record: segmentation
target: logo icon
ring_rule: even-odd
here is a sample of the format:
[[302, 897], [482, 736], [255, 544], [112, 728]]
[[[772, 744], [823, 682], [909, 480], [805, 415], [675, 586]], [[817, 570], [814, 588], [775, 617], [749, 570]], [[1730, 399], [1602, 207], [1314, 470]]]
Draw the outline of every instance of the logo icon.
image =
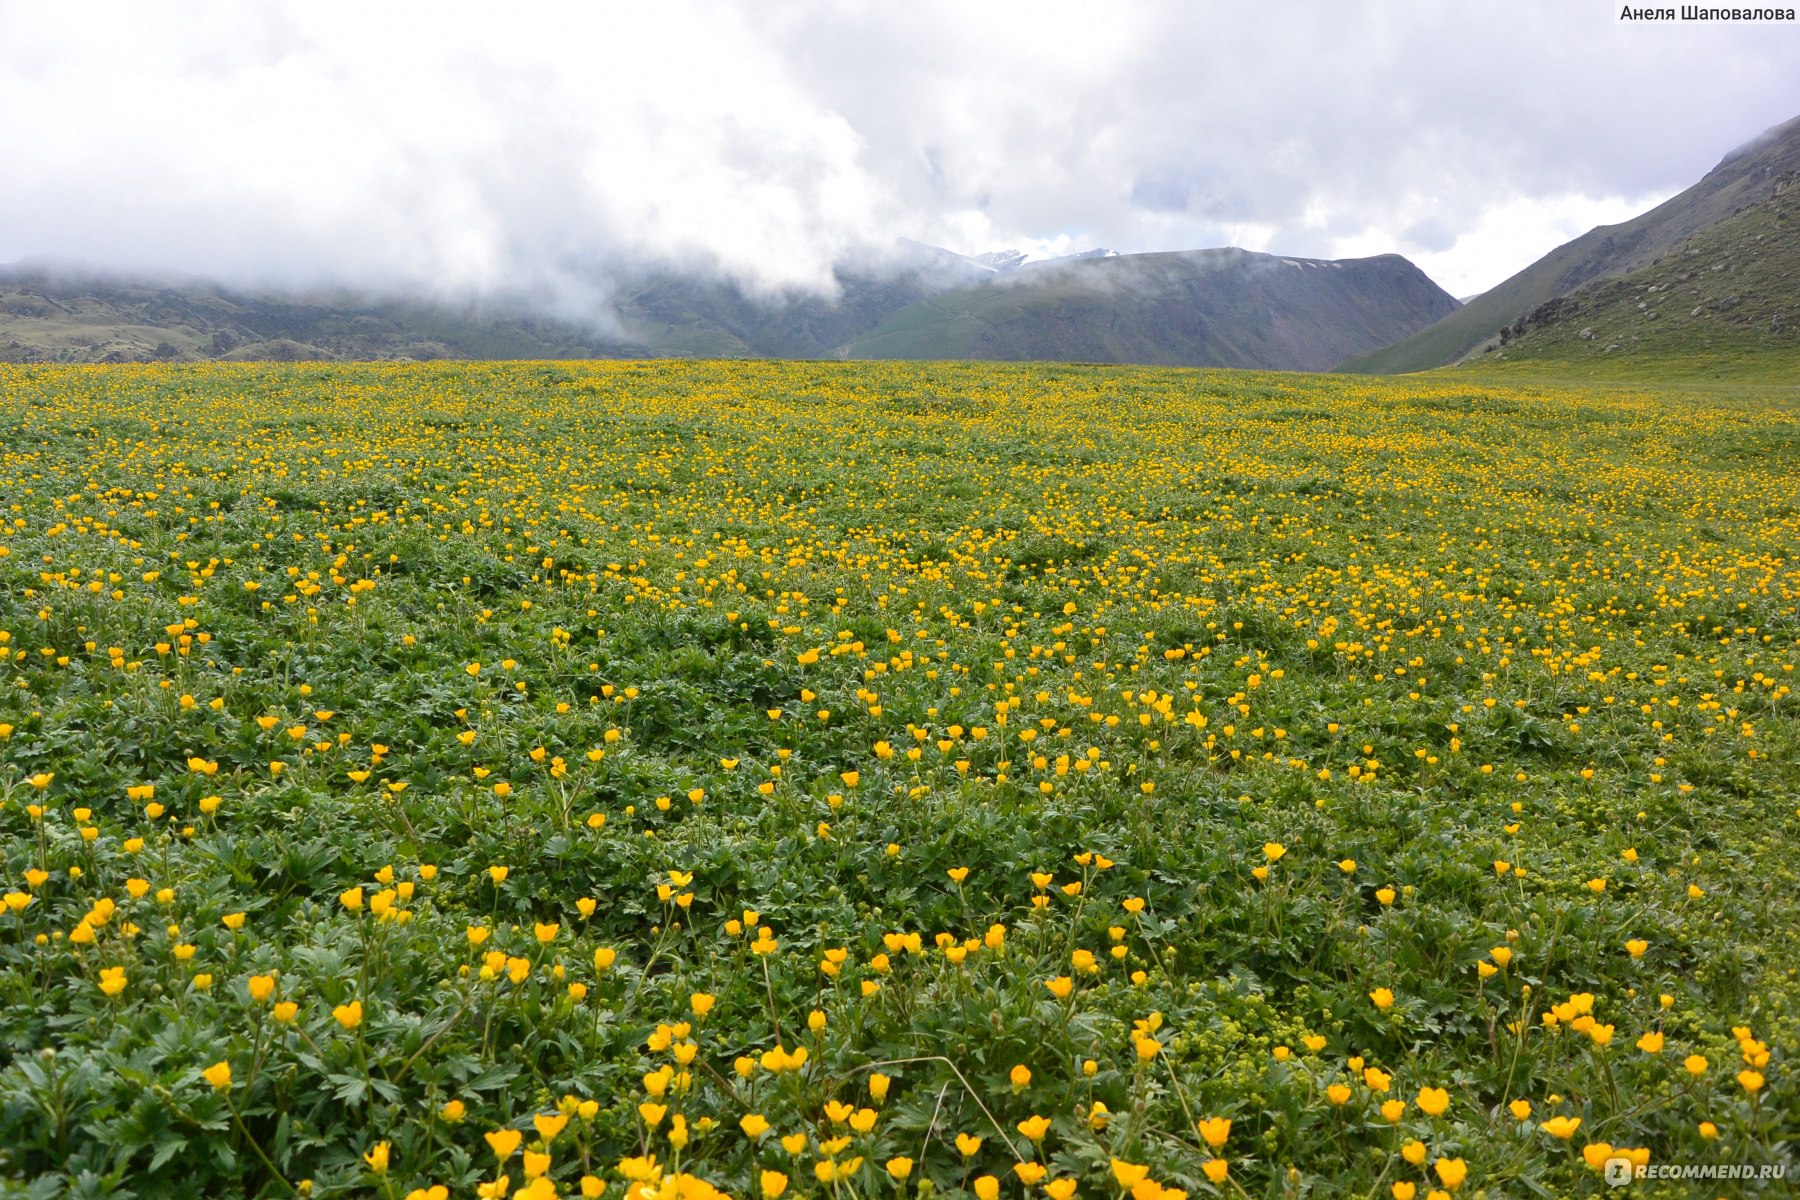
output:
[[1614, 1156], [1605, 1161], [1603, 1174], [1606, 1183], [1613, 1188], [1627, 1186], [1634, 1179], [1634, 1165], [1628, 1157]]

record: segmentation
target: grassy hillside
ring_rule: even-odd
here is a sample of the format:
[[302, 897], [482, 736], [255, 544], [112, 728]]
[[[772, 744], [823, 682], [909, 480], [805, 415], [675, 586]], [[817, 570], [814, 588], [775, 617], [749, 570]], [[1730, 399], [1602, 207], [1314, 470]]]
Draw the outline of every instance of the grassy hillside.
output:
[[1667, 377], [1682, 375], [1747, 377], [1785, 372], [1800, 385], [1800, 173], [1779, 181], [1773, 194], [1681, 244], [1653, 264], [1618, 278], [1597, 281], [1541, 306], [1501, 332], [1501, 345], [1475, 361], [1558, 368], [1568, 375]]
[[1450, 315], [1398, 343], [1344, 360], [1339, 371], [1385, 374], [1423, 370], [1454, 362], [1483, 347], [1506, 327], [1551, 300], [1595, 280], [1623, 275], [1644, 267], [1743, 208], [1767, 200], [1777, 180], [1800, 169], [1800, 118], [1795, 118], [1730, 154], [1697, 184], [1646, 213], [1618, 225], [1601, 226], [1559, 248]]
[[1411, 379], [1006, 364], [622, 363], [0, 366], [0, 1028], [0, 1192], [47, 1197], [619, 1196], [631, 1200], [1269, 1197], [1594, 1197], [1608, 1157], [1752, 1168], [1788, 1164], [1800, 1113], [1800, 414], [1755, 392], [1491, 385], [1446, 373]]
[[487, 312], [335, 294], [295, 296], [248, 293], [197, 282], [153, 283], [11, 267], [0, 274], [0, 360], [28, 362], [96, 362], [225, 360], [430, 359], [453, 357], [512, 358], [584, 358], [623, 352], [622, 340], [573, 325], [507, 311]]
[[1081, 260], [1025, 270], [997, 281], [946, 293], [910, 306], [848, 345], [848, 356], [860, 358], [1051, 360], [1314, 370], [1326, 368], [1356, 350], [1384, 344], [1453, 310], [1456, 302], [1404, 259], [1393, 255], [1337, 262], [1291, 259], [1227, 249]]
[[927, 246], [904, 242], [888, 261], [842, 272], [836, 297], [804, 294], [753, 296], [728, 283], [671, 275], [621, 272], [605, 310], [588, 323], [543, 316], [521, 301], [461, 305], [385, 299], [346, 293], [298, 295], [228, 289], [201, 282], [127, 281], [88, 274], [15, 267], [0, 270], [0, 361], [93, 362], [229, 360], [531, 359], [677, 355], [719, 357], [821, 357], [914, 301], [990, 274], [968, 260]]

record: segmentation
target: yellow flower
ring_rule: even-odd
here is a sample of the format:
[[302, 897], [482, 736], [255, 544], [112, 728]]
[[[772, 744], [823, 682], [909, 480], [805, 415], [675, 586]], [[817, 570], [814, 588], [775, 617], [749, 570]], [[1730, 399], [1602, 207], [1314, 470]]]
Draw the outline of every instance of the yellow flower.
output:
[[205, 1069], [202, 1074], [208, 1084], [220, 1091], [228, 1090], [232, 1085], [232, 1072], [229, 1062], [222, 1061]]
[[1228, 1163], [1224, 1158], [1207, 1159], [1202, 1165], [1202, 1170], [1208, 1180], [1215, 1184], [1223, 1183], [1227, 1178], [1229, 1170]]
[[1197, 1122], [1197, 1129], [1205, 1143], [1215, 1151], [1222, 1148], [1228, 1139], [1233, 1125], [1229, 1118], [1214, 1117], [1203, 1119]]
[[888, 1160], [885, 1165], [886, 1172], [896, 1180], [904, 1181], [910, 1176], [915, 1164], [912, 1158], [900, 1156]]
[[1034, 1143], [1040, 1142], [1048, 1131], [1051, 1123], [1049, 1118], [1041, 1115], [1033, 1115], [1018, 1122], [1016, 1127], [1020, 1133], [1030, 1141]]
[[1440, 1158], [1434, 1162], [1433, 1169], [1446, 1189], [1454, 1191], [1460, 1187], [1467, 1175], [1467, 1164], [1462, 1158]]
[[334, 1017], [342, 1027], [348, 1030], [353, 1030], [359, 1027], [362, 1022], [364, 1015], [363, 1005], [360, 1000], [353, 1000], [346, 1004], [335, 1006], [332, 1011]]
[[1394, 1002], [1394, 994], [1388, 987], [1379, 987], [1369, 993], [1370, 998], [1377, 1008], [1384, 1011], [1390, 1008]]
[[955, 1145], [964, 1158], [972, 1158], [981, 1148], [983, 1141], [981, 1137], [966, 1133], [959, 1133], [955, 1139]]
[[1422, 1087], [1416, 1098], [1416, 1102], [1421, 1110], [1431, 1117], [1441, 1116], [1448, 1107], [1449, 1097], [1447, 1090], [1439, 1088]]
[[1545, 1120], [1539, 1125], [1545, 1132], [1558, 1139], [1566, 1141], [1570, 1139], [1582, 1123], [1582, 1118], [1559, 1115]]
[[523, 1139], [523, 1133], [515, 1128], [486, 1132], [483, 1137], [499, 1162], [504, 1163], [517, 1151]]
[[1285, 845], [1277, 842], [1267, 842], [1262, 846], [1263, 853], [1268, 862], [1273, 863], [1279, 861], [1287, 852]]
[[1692, 1054], [1685, 1058], [1683, 1063], [1684, 1069], [1691, 1075], [1697, 1077], [1706, 1073], [1709, 1066], [1708, 1058], [1698, 1054]]
[[1636, 1044], [1639, 1049], [1649, 1054], [1660, 1054], [1664, 1045], [1664, 1034], [1659, 1031], [1648, 1031], [1639, 1038]]
[[1524, 1099], [1518, 1099], [1510, 1102], [1509, 1109], [1514, 1118], [1519, 1121], [1527, 1120], [1531, 1116], [1532, 1107], [1529, 1101]]
[[563, 1113], [555, 1114], [540, 1114], [533, 1117], [533, 1125], [543, 1143], [548, 1146], [565, 1127], [569, 1117]]
[[770, 1123], [760, 1114], [751, 1113], [744, 1116], [739, 1121], [740, 1127], [745, 1135], [753, 1140], [759, 1138], [770, 1129]]
[[1148, 1166], [1113, 1158], [1110, 1163], [1114, 1178], [1121, 1188], [1128, 1191], [1148, 1177]]
[[783, 1194], [787, 1187], [789, 1180], [787, 1175], [781, 1172], [772, 1170], [763, 1170], [760, 1174], [760, 1191], [765, 1200], [775, 1200]]
[[547, 944], [555, 940], [560, 930], [560, 925], [556, 923], [534, 923], [534, 934], [537, 941], [541, 944]]
[[377, 1174], [384, 1174], [389, 1170], [390, 1150], [390, 1143], [382, 1140], [363, 1156], [371, 1171]]

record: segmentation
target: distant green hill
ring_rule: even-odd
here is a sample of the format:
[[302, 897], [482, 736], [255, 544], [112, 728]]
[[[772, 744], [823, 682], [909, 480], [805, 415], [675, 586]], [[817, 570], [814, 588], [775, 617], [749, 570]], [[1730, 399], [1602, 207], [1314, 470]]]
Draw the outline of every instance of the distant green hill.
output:
[[1286, 258], [1231, 249], [1078, 259], [1026, 269], [974, 286], [930, 297], [902, 309], [846, 346], [853, 358], [1050, 360], [1322, 371], [1349, 355], [1389, 343], [1455, 310], [1458, 303], [1412, 264], [1397, 255], [1337, 261]]
[[1564, 374], [1669, 376], [1679, 374], [1724, 375], [1766, 374], [1785, 367], [1795, 383], [1800, 383], [1800, 171], [1777, 180], [1768, 196], [1685, 241], [1650, 265], [1619, 277], [1599, 280], [1547, 302], [1500, 332], [1500, 345], [1473, 361], [1565, 368]]
[[728, 283], [672, 274], [628, 275], [613, 281], [604, 327], [534, 315], [522, 304], [457, 305], [332, 293], [300, 295], [234, 290], [203, 282], [143, 282], [37, 268], [0, 268], [0, 360], [83, 362], [229, 360], [641, 357], [645, 356], [999, 358], [1323, 369], [1352, 353], [1391, 342], [1453, 310], [1456, 302], [1408, 262], [1396, 256], [1338, 262], [1278, 258], [1235, 250], [1105, 257], [998, 266], [916, 243], [902, 243], [889, 261], [839, 273], [837, 295], [751, 295]]
[[572, 325], [515, 314], [380, 300], [345, 294], [290, 296], [247, 293], [203, 283], [162, 283], [118, 280], [31, 268], [10, 268], [0, 273], [0, 360], [70, 362], [245, 360], [500, 358], [583, 358], [617, 351], [617, 343]]
[[130, 281], [85, 271], [26, 266], [0, 268], [0, 360], [83, 362], [233, 360], [642, 357], [670, 355], [720, 357], [832, 357], [841, 344], [916, 300], [992, 275], [992, 270], [960, 255], [915, 243], [901, 243], [887, 261], [839, 273], [839, 295], [750, 295], [730, 283], [656, 273], [621, 274], [609, 298], [608, 325], [545, 316], [522, 301], [457, 304], [380, 298], [346, 292], [296, 294], [226, 288], [202, 281]]
[[1396, 344], [1348, 358], [1336, 368], [1343, 371], [1382, 374], [1423, 370], [1458, 361], [1497, 338], [1501, 330], [1550, 301], [1595, 280], [1620, 277], [1646, 267], [1737, 212], [1768, 199], [1777, 181], [1800, 170], [1800, 117], [1771, 130], [1727, 156], [1697, 184], [1644, 214], [1618, 225], [1601, 226], [1564, 245], [1451, 314]]

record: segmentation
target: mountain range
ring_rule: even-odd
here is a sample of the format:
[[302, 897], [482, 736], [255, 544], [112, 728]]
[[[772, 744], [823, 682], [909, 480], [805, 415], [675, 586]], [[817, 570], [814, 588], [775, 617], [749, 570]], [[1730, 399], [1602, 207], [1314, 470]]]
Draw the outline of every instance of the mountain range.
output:
[[27, 266], [0, 269], [0, 360], [59, 361], [707, 356], [711, 357], [1060, 359], [1315, 370], [1405, 337], [1457, 308], [1456, 302], [1399, 255], [1329, 263], [1228, 250], [1126, 255], [1103, 250], [1041, 261], [1012, 250], [970, 257], [914, 242], [901, 242], [883, 261], [839, 270], [836, 295], [752, 295], [727, 282], [674, 273], [629, 271], [614, 274], [606, 321], [592, 323], [542, 316], [522, 301], [461, 305], [338, 293], [302, 295], [232, 289], [203, 281], [122, 280], [84, 271]]
[[1800, 117], [1733, 151], [1695, 185], [1632, 220], [1585, 233], [1485, 293], [1460, 303], [1398, 254], [1333, 262], [1223, 249], [1136, 254], [1099, 250], [1044, 260], [1013, 250], [969, 256], [902, 239], [881, 259], [838, 269], [835, 294], [753, 294], [720, 279], [643, 268], [610, 270], [594, 281], [607, 303], [591, 317], [554, 316], [522, 296], [461, 303], [339, 292], [301, 293], [233, 288], [202, 280], [144, 280], [40, 263], [0, 268], [0, 360], [81, 362], [236, 360], [657, 357], [661, 356], [1046, 360], [1380, 373], [1419, 371], [1463, 361], [1566, 361], [1610, 368], [1617, 363], [1719, 360], [1800, 351], [1800, 213]]
[[1407, 260], [1397, 255], [1334, 261], [1279, 257], [1232, 248], [1186, 252], [1091, 257], [1056, 262], [916, 301], [847, 345], [849, 356], [861, 358], [1059, 360], [1168, 365], [1324, 370], [1342, 359], [1348, 346], [1379, 344], [1398, 326], [1431, 321], [1455, 311], [1458, 303]]

